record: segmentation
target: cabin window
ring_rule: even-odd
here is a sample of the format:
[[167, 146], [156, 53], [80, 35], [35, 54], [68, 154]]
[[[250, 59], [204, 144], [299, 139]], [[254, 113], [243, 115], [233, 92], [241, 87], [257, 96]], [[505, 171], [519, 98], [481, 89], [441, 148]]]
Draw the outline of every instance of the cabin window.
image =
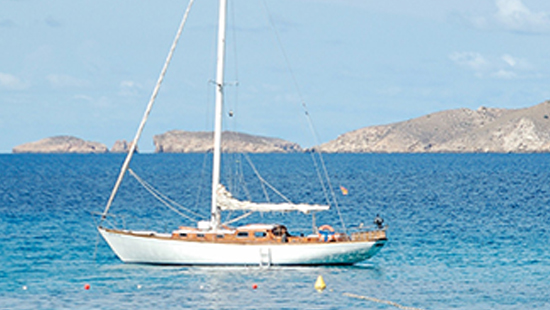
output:
[[198, 238], [204, 238], [205, 236], [205, 235], [201, 233], [196, 235]]
[[245, 231], [243, 232], [238, 232], [237, 235], [238, 238], [245, 238], [249, 236], [249, 233]]
[[224, 235], [223, 234], [220, 234], [216, 235], [216, 238], [221, 239], [225, 238], [224, 237]]
[[258, 232], [254, 232], [254, 237], [257, 238], [265, 238], [267, 234], [266, 232], [262, 231], [256, 231]]
[[179, 233], [179, 236], [182, 237], [187, 237], [187, 233]]

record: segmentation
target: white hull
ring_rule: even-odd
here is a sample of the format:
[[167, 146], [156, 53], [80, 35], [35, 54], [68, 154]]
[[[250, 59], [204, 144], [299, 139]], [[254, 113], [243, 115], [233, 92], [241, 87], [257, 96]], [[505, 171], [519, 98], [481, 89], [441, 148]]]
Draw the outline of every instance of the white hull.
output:
[[387, 240], [352, 242], [341, 242], [298, 244], [236, 244], [188, 241], [171, 239], [169, 235], [156, 234], [152, 235], [144, 233], [131, 233], [127, 231], [121, 231], [107, 230], [100, 227], [99, 231], [115, 253], [123, 262], [132, 263], [163, 264], [192, 265], [312, 265], [353, 264], [368, 259], [377, 253]]

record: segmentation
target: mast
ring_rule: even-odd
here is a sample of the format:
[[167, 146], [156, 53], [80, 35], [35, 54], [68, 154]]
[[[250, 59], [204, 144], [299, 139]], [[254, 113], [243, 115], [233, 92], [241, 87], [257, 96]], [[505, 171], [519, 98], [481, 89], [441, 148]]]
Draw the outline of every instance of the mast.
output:
[[125, 174], [128, 169], [131, 160], [133, 156], [142, 133], [158, 93], [171, 60], [189, 14], [191, 8], [195, 0], [190, 0], [190, 1], [184, 14], [176, 35], [164, 64], [143, 116], [142, 120], [131, 144], [127, 155], [119, 173], [117, 180], [113, 188], [103, 213], [102, 214], [102, 219], [105, 219], [114, 199], [121, 184]]
[[216, 92], [215, 109], [215, 119], [214, 140], [212, 186], [211, 211], [211, 229], [217, 229], [220, 225], [220, 210], [217, 205], [217, 189], [220, 182], [221, 150], [222, 115], [223, 111], [223, 98], [224, 76], [225, 43], [226, 31], [227, 0], [220, 0], [219, 5], [218, 43], [217, 56]]

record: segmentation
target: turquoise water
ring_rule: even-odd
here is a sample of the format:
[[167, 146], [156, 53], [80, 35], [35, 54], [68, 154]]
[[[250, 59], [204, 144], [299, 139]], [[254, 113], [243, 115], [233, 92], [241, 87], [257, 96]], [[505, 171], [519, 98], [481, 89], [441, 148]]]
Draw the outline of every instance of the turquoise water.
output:
[[[348, 196], [338, 195], [342, 216], [348, 226], [361, 223], [370, 224], [378, 212], [389, 226], [389, 241], [379, 254], [369, 261], [351, 267], [321, 267], [295, 268], [175, 267], [122, 264], [95, 231], [97, 217], [93, 213], [102, 212], [123, 158], [119, 155], [0, 155], [0, 309], [255, 309], [262, 308], [285, 309], [398, 309], [386, 304], [352, 298], [342, 294], [349, 293], [372, 297], [422, 309], [550, 309], [550, 214], [550, 155], [443, 155], [329, 155], [325, 158], [334, 188], [345, 186], [350, 191]], [[207, 216], [209, 184], [208, 158], [203, 155], [138, 154], [132, 164], [133, 170], [164, 193], [198, 213]], [[322, 202], [323, 195], [309, 185], [316, 177], [315, 172], [305, 168], [311, 162], [308, 154], [256, 155], [250, 157], [263, 177], [295, 201]], [[130, 176], [125, 181], [111, 211], [118, 216], [111, 223], [139, 229], [169, 230], [181, 224], [192, 224], [157, 203]], [[277, 219], [286, 224], [296, 233], [307, 232], [311, 224], [309, 216], [277, 214]], [[236, 193], [257, 200], [262, 191], [256, 182], [247, 181], [249, 192]], [[318, 215], [317, 224], [337, 224], [337, 211]], [[225, 171], [224, 184], [240, 184], [236, 167]], [[323, 276], [328, 288], [320, 294], [312, 288], [319, 274]], [[273, 222], [275, 218], [266, 214], [247, 219], [251, 222]], [[244, 163], [244, 158], [232, 157], [227, 162]], [[242, 174], [248, 176], [254, 173], [243, 164]]]

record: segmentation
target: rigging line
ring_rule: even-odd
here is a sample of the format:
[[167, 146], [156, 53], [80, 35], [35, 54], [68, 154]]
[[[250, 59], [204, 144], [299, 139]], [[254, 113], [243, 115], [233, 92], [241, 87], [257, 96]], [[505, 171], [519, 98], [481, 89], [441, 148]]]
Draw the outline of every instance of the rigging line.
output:
[[[198, 210], [198, 207], [201, 202], [201, 198], [203, 197], [202, 192], [204, 188], [204, 180], [206, 179], [205, 175], [207, 170], [206, 168], [208, 157], [208, 152], [204, 152], [203, 161], [200, 174], [199, 180], [197, 184], [198, 189], [196, 193], [195, 206]], [[211, 93], [213, 93], [210, 88], [213, 83], [210, 80], [206, 82], [205, 94], [206, 92], [205, 99], [205, 103], [204, 105], [205, 109], [204, 128], [208, 128], [211, 120], [207, 115], [211, 115], [210, 110], [211, 97]]]
[[239, 221], [253, 214], [253, 212], [248, 212], [238, 217], [227, 221], [222, 224], [225, 225], [231, 224], [235, 222]]
[[[333, 198], [335, 199], [335, 195], [332, 187], [330, 183], [330, 179], [328, 176], [327, 170], [321, 153], [316, 151], [313, 147], [314, 152], [312, 152], [312, 156], [318, 175], [320, 182], [326, 197], [327, 201], [330, 201], [319, 168], [315, 159], [315, 153], [317, 153], [322, 169], [325, 173], [325, 177], [327, 185]], [[302, 105], [305, 111], [306, 118], [311, 132], [314, 138], [314, 144], [319, 146], [319, 141], [317, 131], [315, 127], [310, 114], [304, 101]], [[335, 206], [338, 210], [340, 212], [335, 200]]]
[[[286, 66], [292, 78], [295, 87], [301, 100], [302, 104], [305, 109], [305, 102], [302, 95], [300, 88], [294, 73], [291, 66], [290, 67], [290, 62], [288, 57], [283, 47], [281, 39], [279, 34], [275, 26], [274, 27], [274, 22], [272, 16], [268, 7], [265, 0], [262, 2], [267, 13], [269, 22], [271, 27], [275, 34], [277, 40], [278, 46], [282, 54], [285, 61]], [[307, 110], [306, 108], [306, 112], [307, 114]]]
[[233, 21], [231, 29], [233, 40], [234, 59], [235, 65], [235, 72], [237, 80], [238, 82], [238, 63], [237, 50], [236, 29], [235, 24], [236, 26], [235, 10], [235, 6], [233, 1], [230, 6], [231, 11], [232, 21]]
[[173, 55], [187, 19], [191, 8], [195, 0], [190, 0], [179, 27], [169, 52], [154, 89], [140, 124], [131, 145], [126, 158], [122, 166], [118, 177], [107, 203], [104, 211], [101, 218], [104, 219], [110, 208], [123, 179], [135, 150], [146, 122], [156, 98]]
[[311, 152], [312, 161], [314, 165], [316, 173], [320, 183], [321, 183], [321, 187], [323, 191], [323, 193], [325, 197], [326, 202], [330, 205], [330, 198], [326, 189], [322, 175], [316, 159], [315, 156], [314, 152]]
[[[306, 118], [308, 122], [309, 128], [313, 136], [315, 145], [319, 144], [317, 132], [314, 126], [309, 112], [305, 101], [302, 94], [301, 89], [294, 73], [290, 64], [290, 61], [283, 47], [281, 39], [273, 20], [272, 16], [266, 3], [265, 0], [262, 2], [267, 13], [269, 22], [272, 29], [275, 34], [277, 40], [278, 46], [282, 54], [285, 61], [286, 67], [292, 79], [295, 88], [299, 96], [301, 105], [304, 111]], [[324, 183], [320, 174], [317, 169], [318, 177], [324, 192], [326, 191]], [[330, 200], [327, 194], [325, 192], [325, 196], [328, 203]], [[317, 165], [314, 166], [318, 169]]]
[[230, 192], [235, 193], [236, 193], [237, 189], [235, 179], [235, 175], [236, 173], [234, 164], [235, 160], [235, 154], [233, 153], [229, 153], [224, 156], [224, 162], [227, 164], [223, 165], [224, 169], [224, 173], [227, 177], [225, 180], [226, 186], [229, 190]]
[[[197, 222], [197, 220], [183, 213], [171, 205], [165, 200], [160, 196], [164, 196], [159, 192], [156, 192], [156, 189], [155, 189], [150, 185], [140, 178], [130, 169], [128, 170], [130, 174], [151, 194], [167, 207], [181, 216], [186, 218], [194, 222]], [[182, 206], [172, 201], [168, 198], [166, 197], [167, 200], [172, 202], [189, 212], [196, 216], [192, 211], [188, 210]]]
[[283, 47], [282, 41], [276, 27], [271, 14], [265, 0], [262, 2], [267, 13], [269, 22], [271, 27], [275, 34], [277, 40], [278, 46], [282, 54], [285, 61], [286, 66], [292, 79], [294, 86], [299, 96], [301, 105], [303, 108], [309, 124], [311, 132], [313, 133], [315, 146], [319, 144], [317, 132], [314, 127], [304, 98], [299, 84], [297, 80], [293, 70], [286, 52]]
[[226, 222], [231, 216], [233, 212], [232, 210], [228, 212], [226, 216], [226, 219], [223, 224], [224, 224], [228, 223]]
[[149, 189], [155, 193], [165, 201], [171, 203], [176, 206], [186, 211], [195, 216], [200, 218], [201, 216], [200, 214], [196, 213], [185, 207], [163, 194], [158, 190], [141, 178], [131, 169], [129, 169], [130, 174], [143, 186]]
[[[311, 131], [313, 135], [315, 145], [319, 145], [318, 135], [312, 120], [305, 101], [298, 83], [294, 73], [290, 65], [290, 62], [286, 53], [282, 46], [282, 43], [279, 34], [277, 30], [274, 26], [273, 20], [266, 3], [264, 0], [263, 3], [266, 10], [268, 14], [270, 24], [272, 28], [275, 33], [279, 47], [283, 55], [289, 72], [291, 76], [301, 101], [301, 104], [304, 110]], [[329, 189], [335, 206], [339, 215], [344, 231], [346, 231], [346, 226], [339, 208], [334, 190], [331, 184], [327, 169], [321, 153], [318, 154], [321, 165], [324, 172], [327, 183]], [[324, 191], [324, 183], [321, 177], [320, 181]]]
[[319, 159], [322, 163], [322, 167], [324, 171], [328, 186], [331, 194], [341, 222], [343, 227], [344, 232], [347, 234], [347, 228], [340, 209], [338, 203], [335, 192], [330, 181], [330, 179], [326, 165], [322, 156], [321, 153], [317, 153], [319, 154]]
[[243, 154], [239, 154], [239, 163], [238, 167], [239, 171], [239, 175], [238, 179], [240, 184], [242, 184], [242, 189], [244, 192], [248, 200], [251, 201], [252, 199], [248, 186], [244, 177], [243, 165], [242, 160]]
[[[322, 153], [317, 151], [313, 148], [314, 152], [312, 152], [313, 161], [314, 161], [318, 174], [320, 174], [319, 170], [318, 170], [315, 158], [315, 153], [316, 153], [321, 164], [329, 191], [332, 197], [332, 200], [335, 207], [339, 216], [344, 232], [347, 233], [346, 225], [341, 212], [335, 192], [330, 179]], [[304, 101], [303, 106], [306, 112], [306, 116], [309, 125], [314, 137], [314, 141], [315, 145], [319, 145], [318, 135], [313, 122]], [[325, 186], [321, 176], [319, 176], [321, 184], [327, 200], [330, 200], [326, 192]]]
[[266, 192], [264, 187], [263, 184], [267, 185], [267, 186], [287, 202], [290, 203], [292, 203], [292, 201], [290, 200], [262, 177], [257, 170], [247, 155], [245, 153], [245, 156], [249, 163], [252, 167], [257, 176], [260, 180], [265, 193], [267, 196], [267, 192]]
[[[235, 2], [231, 2], [231, 6], [230, 4], [232, 19], [233, 23], [232, 24], [231, 31], [233, 39], [233, 50], [234, 58], [233, 56], [235, 75], [235, 84], [236, 88], [235, 93], [235, 107], [234, 105], [235, 113], [238, 109], [239, 99], [239, 87], [238, 89], [239, 83], [238, 84], [239, 78], [239, 67], [237, 47], [236, 23], [235, 10]], [[234, 126], [236, 129], [236, 122], [234, 122]]]
[[198, 189], [196, 194], [195, 205], [195, 206], [198, 210], [198, 207], [201, 202], [201, 198], [203, 197], [202, 193], [204, 186], [204, 182], [205, 178], [206, 168], [208, 157], [208, 153], [204, 153], [203, 160], [202, 169], [201, 167], [201, 172], [198, 184]]
[[256, 177], [260, 180], [260, 184], [264, 193], [264, 195], [267, 200], [267, 202], [270, 202], [269, 196], [265, 187], [266, 184], [269, 188], [270, 188], [276, 193], [278, 194], [288, 202], [291, 202], [285, 196], [280, 193], [263, 178], [258, 171], [248, 155], [249, 154], [244, 154], [245, 157], [256, 175]]
[[[285, 61], [288, 70], [292, 78], [292, 80], [300, 98], [301, 104], [304, 110], [308, 124], [313, 135], [315, 145], [319, 145], [318, 135], [312, 120], [305, 101], [295, 75], [293, 71], [288, 57], [284, 49], [278, 32], [274, 25], [274, 23], [268, 7], [265, 0], [262, 2], [267, 12], [270, 24], [276, 36], [278, 44]], [[345, 232], [346, 230], [346, 226], [336, 199], [336, 194], [335, 196], [334, 190], [330, 182], [330, 178], [328, 177], [328, 173], [322, 156], [319, 152], [318, 156], [321, 163], [322, 168], [324, 172], [327, 183], [329, 189], [334, 203], [340, 218]], [[318, 170], [318, 177], [320, 177], [321, 186], [323, 187], [323, 191], [326, 191], [325, 186], [320, 175]], [[318, 169], [317, 165], [315, 164], [316, 169]], [[327, 196], [327, 201], [330, 200]]]
[[261, 181], [260, 184], [264, 193], [264, 195], [268, 202], [270, 202], [269, 196], [264, 185], [269, 183], [266, 182], [268, 181], [265, 181], [258, 171], [248, 155], [249, 154], [243, 154], [246, 159], [260, 181]]

